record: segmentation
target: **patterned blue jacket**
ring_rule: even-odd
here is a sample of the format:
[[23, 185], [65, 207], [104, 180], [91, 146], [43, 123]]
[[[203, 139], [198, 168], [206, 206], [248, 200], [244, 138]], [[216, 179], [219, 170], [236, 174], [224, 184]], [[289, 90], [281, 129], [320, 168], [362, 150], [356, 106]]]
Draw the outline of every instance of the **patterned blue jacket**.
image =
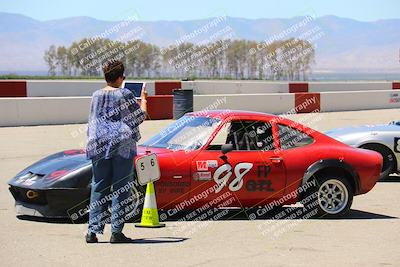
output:
[[139, 125], [146, 119], [146, 113], [142, 110], [133, 93], [129, 90], [125, 88], [113, 90], [100, 89], [93, 93], [92, 98], [88, 123], [87, 134], [87, 147], [86, 151], [88, 159], [98, 159], [102, 158], [107, 159], [117, 155], [127, 159], [132, 158], [136, 155], [136, 144], [140, 138]]

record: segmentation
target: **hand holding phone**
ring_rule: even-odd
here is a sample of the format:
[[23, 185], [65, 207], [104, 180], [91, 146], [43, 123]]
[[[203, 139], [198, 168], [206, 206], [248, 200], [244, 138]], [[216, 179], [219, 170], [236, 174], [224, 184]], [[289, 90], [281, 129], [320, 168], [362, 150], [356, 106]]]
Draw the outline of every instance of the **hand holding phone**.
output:
[[141, 99], [146, 100], [148, 93], [146, 89], [146, 84], [144, 81], [142, 88], [141, 95]]

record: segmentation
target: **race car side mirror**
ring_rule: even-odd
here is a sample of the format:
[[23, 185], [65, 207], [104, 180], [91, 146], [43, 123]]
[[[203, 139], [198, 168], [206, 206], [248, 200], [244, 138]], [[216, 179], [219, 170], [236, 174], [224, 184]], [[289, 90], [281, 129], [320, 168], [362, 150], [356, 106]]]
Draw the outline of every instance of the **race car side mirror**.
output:
[[223, 144], [221, 147], [221, 151], [224, 155], [233, 150], [233, 144]]

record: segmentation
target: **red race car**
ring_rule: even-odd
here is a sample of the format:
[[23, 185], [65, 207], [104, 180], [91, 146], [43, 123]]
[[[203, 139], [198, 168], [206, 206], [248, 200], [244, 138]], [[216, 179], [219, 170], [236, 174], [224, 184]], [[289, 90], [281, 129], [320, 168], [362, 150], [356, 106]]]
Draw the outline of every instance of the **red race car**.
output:
[[[183, 210], [204, 210], [230, 208], [255, 208], [264, 209], [300, 202], [314, 208], [317, 215], [331, 217], [340, 217], [349, 211], [353, 200], [353, 196], [366, 193], [372, 189], [378, 180], [382, 166], [382, 158], [380, 154], [372, 151], [353, 148], [314, 130], [282, 117], [254, 112], [222, 110], [189, 113], [138, 147], [139, 156], [147, 152], [157, 153], [162, 178], [155, 183], [158, 208], [166, 211], [166, 214], [172, 216]], [[86, 205], [89, 197], [91, 172], [90, 162], [85, 159], [84, 151], [75, 150], [55, 154], [32, 165], [20, 173], [10, 181], [10, 189], [16, 201], [20, 214], [28, 214], [37, 216], [62, 217], [69, 213], [68, 211], [79, 203]]]

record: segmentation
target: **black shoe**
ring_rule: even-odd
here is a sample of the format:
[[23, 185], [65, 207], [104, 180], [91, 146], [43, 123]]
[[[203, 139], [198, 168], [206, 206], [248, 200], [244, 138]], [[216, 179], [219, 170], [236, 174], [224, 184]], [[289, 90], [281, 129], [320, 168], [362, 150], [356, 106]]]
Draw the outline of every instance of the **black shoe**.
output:
[[122, 233], [114, 233], [111, 235], [110, 242], [111, 243], [132, 243], [133, 239], [127, 237]]
[[86, 243], [97, 243], [98, 241], [98, 240], [95, 233], [87, 233], [85, 239], [86, 239]]

